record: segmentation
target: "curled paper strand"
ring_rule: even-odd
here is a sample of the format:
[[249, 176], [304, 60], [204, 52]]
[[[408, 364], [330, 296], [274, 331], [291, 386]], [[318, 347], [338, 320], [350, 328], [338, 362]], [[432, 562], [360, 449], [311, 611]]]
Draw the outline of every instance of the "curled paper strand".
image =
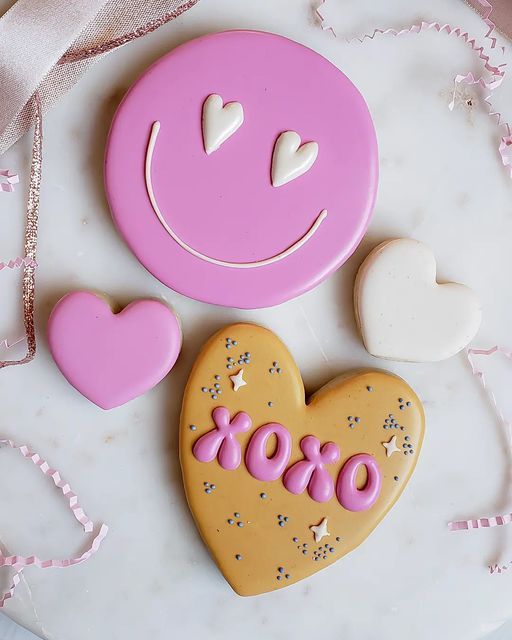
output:
[[510, 524], [512, 521], [512, 513], [509, 514], [493, 516], [486, 518], [486, 517], [477, 519], [457, 521], [448, 522], [448, 527], [450, 531], [466, 530], [470, 529], [489, 528]]
[[[0, 553], [0, 567], [12, 567], [15, 571], [10, 589], [0, 597], [0, 608], [4, 606], [5, 602], [12, 597], [16, 588], [20, 581], [22, 571], [26, 567], [34, 565], [42, 569], [53, 568], [65, 568], [79, 564], [87, 560], [98, 551], [108, 532], [108, 526], [102, 523], [98, 532], [87, 549], [81, 555], [66, 559], [49, 559], [43, 560], [35, 555], [26, 556], [14, 555], [6, 556]], [[34, 452], [26, 445], [18, 445], [9, 439], [0, 439], [0, 446], [8, 446], [14, 450], [18, 450], [25, 459], [29, 460], [40, 469], [44, 476], [48, 476], [66, 499], [67, 503], [75, 518], [81, 525], [85, 533], [93, 532], [94, 525], [78, 502], [78, 498], [69, 485], [61, 476], [59, 472], [50, 466], [47, 461]]]
[[20, 571], [15, 572], [13, 576], [11, 585], [8, 591], [5, 592], [0, 598], [0, 608], [2, 608], [7, 600], [13, 597], [15, 590], [21, 579], [22, 570], [18, 570]]
[[[509, 175], [512, 179], [512, 126], [504, 120], [500, 112], [495, 110], [491, 102], [492, 94], [501, 84], [505, 75], [506, 63], [497, 64], [492, 63], [486, 47], [478, 43], [476, 39], [460, 27], [455, 27], [435, 21], [431, 22], [422, 21], [401, 29], [387, 28], [376, 28], [371, 32], [358, 37], [350, 38], [341, 38], [336, 32], [334, 28], [326, 19], [323, 13], [323, 8], [329, 0], [321, 0], [320, 5], [315, 9], [322, 29], [330, 32], [333, 36], [341, 39], [350, 44], [356, 42], [363, 43], [367, 40], [374, 40], [377, 35], [391, 35], [395, 37], [408, 34], [418, 34], [431, 30], [453, 36], [460, 39], [474, 51], [482, 62], [485, 69], [490, 74], [489, 78], [475, 77], [473, 73], [459, 74], [454, 79], [454, 89], [453, 96], [448, 109], [453, 110], [455, 102], [455, 89], [458, 84], [478, 85], [483, 89], [485, 94], [483, 100], [487, 107], [488, 116], [495, 119], [498, 127], [502, 127], [505, 131], [501, 138], [498, 150], [502, 163], [506, 168]], [[497, 47], [497, 40], [493, 35], [496, 26], [491, 19], [492, 5], [486, 0], [477, 0], [482, 10], [482, 18], [489, 29], [484, 38], [491, 52], [497, 49], [503, 53], [505, 47]]]
[[32, 565], [42, 569], [53, 568], [65, 568], [79, 564], [88, 559], [98, 551], [104, 538], [105, 538], [108, 532], [108, 527], [102, 524], [98, 533], [93, 539], [89, 547], [79, 556], [67, 559], [53, 559], [41, 560], [37, 555], [25, 556], [14, 555], [10, 556], [0, 556], [0, 568], [8, 566], [19, 570]]
[[508, 360], [512, 361], [512, 350], [507, 349], [496, 345], [488, 349], [472, 348], [467, 348], [466, 353], [473, 375], [477, 377], [482, 387], [486, 392], [490, 400], [492, 406], [500, 422], [510, 435], [510, 431], [512, 424], [510, 420], [508, 420], [499, 406], [494, 392], [488, 384], [484, 373], [477, 365], [474, 356], [492, 356], [496, 354], [503, 354]]
[[14, 185], [19, 183], [19, 178], [18, 174], [13, 173], [9, 170], [0, 170], [0, 192], [14, 192]]
[[15, 340], [10, 340], [6, 338], [0, 340], [0, 349], [7, 350], [11, 348], [25, 340], [25, 336], [20, 336], [20, 337], [13, 339]]
[[500, 565], [496, 563], [495, 564], [489, 565], [489, 572], [491, 575], [495, 573], [501, 574], [503, 572], [509, 569], [509, 566], [505, 565]]
[[[510, 432], [512, 424], [498, 404], [496, 396], [492, 389], [488, 384], [483, 370], [478, 367], [474, 356], [482, 356], [491, 357], [496, 354], [503, 354], [508, 360], [512, 361], [512, 351], [496, 345], [488, 349], [474, 348], [468, 348], [466, 351], [467, 358], [471, 367], [472, 374], [477, 378], [483, 390], [486, 392], [492, 407], [502, 425], [506, 430], [507, 434], [510, 440]], [[482, 528], [490, 528], [507, 525], [512, 522], [512, 513], [507, 514], [496, 515], [480, 518], [448, 522], [448, 529], [451, 531], [457, 531]], [[501, 565], [497, 564], [489, 565], [490, 574], [496, 573], [500, 573], [509, 568], [507, 564]]]
[[6, 262], [0, 260], [0, 271], [6, 268], [11, 269], [17, 269], [23, 267], [36, 267], [37, 265], [36, 261], [29, 257], [28, 256], [23, 258], [19, 256], [14, 259], [12, 259]]

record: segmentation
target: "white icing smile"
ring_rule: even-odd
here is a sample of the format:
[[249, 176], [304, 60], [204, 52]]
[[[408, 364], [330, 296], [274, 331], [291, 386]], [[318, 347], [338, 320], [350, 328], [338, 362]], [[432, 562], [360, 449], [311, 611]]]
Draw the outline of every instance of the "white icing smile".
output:
[[[302, 237], [289, 247], [283, 251], [275, 255], [265, 259], [249, 262], [235, 262], [220, 260], [202, 253], [196, 250], [179, 237], [167, 222], [161, 212], [156, 199], [152, 182], [152, 162], [154, 150], [160, 129], [160, 122], [157, 121], [153, 123], [147, 148], [145, 162], [145, 179], [148, 196], [155, 214], [163, 227], [176, 243], [189, 253], [202, 260], [220, 266], [235, 268], [252, 268], [265, 266], [280, 261], [294, 253], [299, 249], [313, 236], [327, 216], [327, 210], [323, 209], [319, 214], [311, 227]], [[229, 107], [228, 103], [224, 108]]]

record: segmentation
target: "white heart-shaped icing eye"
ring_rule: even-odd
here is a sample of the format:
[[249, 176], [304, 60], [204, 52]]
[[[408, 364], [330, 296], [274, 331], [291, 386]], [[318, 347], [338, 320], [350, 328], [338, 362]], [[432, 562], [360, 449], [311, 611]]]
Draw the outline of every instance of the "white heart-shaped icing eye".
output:
[[317, 142], [312, 141], [301, 145], [301, 138], [295, 131], [287, 131], [280, 134], [275, 143], [272, 159], [272, 167], [271, 171], [272, 183], [274, 187], [279, 187], [299, 177], [308, 171], [314, 163], [318, 155], [319, 147]]
[[238, 102], [231, 102], [224, 104], [222, 97], [216, 94], [211, 94], [206, 99], [203, 105], [202, 118], [202, 127], [203, 141], [205, 152], [209, 155], [215, 151], [230, 137], [237, 131], [244, 121], [243, 106]]

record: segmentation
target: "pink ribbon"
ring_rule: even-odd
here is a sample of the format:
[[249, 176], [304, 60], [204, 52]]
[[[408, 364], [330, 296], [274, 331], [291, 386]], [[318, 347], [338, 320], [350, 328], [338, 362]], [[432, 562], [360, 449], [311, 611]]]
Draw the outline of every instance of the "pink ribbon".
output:
[[[35, 555], [25, 556], [15, 555], [5, 556], [0, 553], [0, 567], [12, 567], [15, 571], [10, 588], [0, 597], [0, 608], [4, 606], [7, 600], [13, 597], [14, 592], [21, 579], [21, 575], [25, 567], [34, 565], [42, 569], [53, 568], [65, 568], [79, 564], [87, 560], [98, 551], [108, 532], [108, 528], [105, 524], [101, 524], [98, 533], [94, 536], [88, 548], [79, 556], [66, 559], [49, 559], [43, 560]], [[42, 458], [26, 445], [16, 445], [11, 439], [0, 439], [0, 446], [6, 446], [19, 451], [24, 458], [31, 461], [43, 474], [51, 479], [56, 487], [60, 490], [75, 518], [79, 522], [86, 533], [91, 533], [94, 528], [94, 524], [80, 505], [77, 496], [72, 490], [69, 484], [63, 479], [58, 471], [54, 469]]]

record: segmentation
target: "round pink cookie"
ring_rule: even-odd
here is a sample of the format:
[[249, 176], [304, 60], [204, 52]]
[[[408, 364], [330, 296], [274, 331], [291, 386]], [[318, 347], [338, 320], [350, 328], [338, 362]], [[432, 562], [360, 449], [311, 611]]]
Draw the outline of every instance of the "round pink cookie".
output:
[[134, 301], [115, 315], [104, 298], [86, 291], [75, 291], [64, 296], [55, 306], [50, 316], [48, 326], [48, 338], [50, 350], [57, 365], [70, 384], [92, 402], [104, 409], [110, 409], [121, 405], [149, 390], [162, 380], [174, 365], [181, 349], [182, 338], [179, 322], [172, 310], [162, 303], [151, 299]]
[[[159, 60], [135, 83], [122, 102], [113, 121], [107, 147], [105, 169], [106, 190], [114, 220], [133, 252], [151, 273], [174, 290], [201, 301], [242, 308], [255, 308], [275, 305], [310, 290], [346, 261], [355, 249], [367, 228], [376, 196], [378, 169], [376, 136], [368, 109], [360, 93], [342, 72], [316, 52], [281, 36], [253, 31], [230, 31], [205, 36], [184, 44]], [[272, 164], [277, 138], [288, 130], [297, 133], [302, 143], [317, 142], [319, 154], [309, 167], [281, 186], [272, 186]], [[203, 104], [213, 93], [221, 97], [222, 103], [237, 102], [242, 106], [216, 114], [216, 124], [231, 133], [218, 149], [206, 154], [202, 128]], [[304, 159], [299, 148], [298, 156], [285, 150], [295, 169]], [[233, 123], [243, 109], [243, 122]]]

